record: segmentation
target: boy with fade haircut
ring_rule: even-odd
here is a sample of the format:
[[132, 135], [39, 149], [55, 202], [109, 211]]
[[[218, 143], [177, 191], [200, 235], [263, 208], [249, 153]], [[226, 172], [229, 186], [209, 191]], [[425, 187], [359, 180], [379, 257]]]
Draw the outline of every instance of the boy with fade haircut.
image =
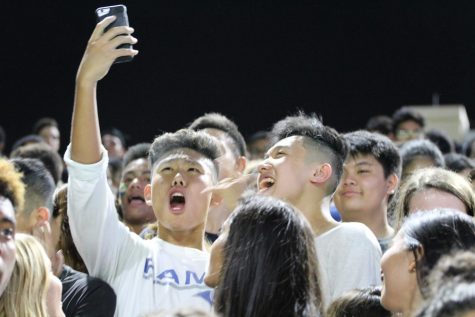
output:
[[[221, 153], [221, 155], [218, 160], [219, 166], [219, 180], [232, 178], [236, 178], [243, 175], [247, 163], [246, 154], [246, 143], [236, 124], [224, 115], [217, 113], [208, 113], [196, 119], [190, 124], [189, 128], [196, 131], [203, 131], [217, 139]], [[219, 230], [224, 222], [233, 210], [233, 208], [227, 205], [224, 199], [218, 206], [214, 206], [210, 208], [206, 225], [206, 238], [212, 243], [217, 239]]]
[[[25, 185], [24, 208], [17, 211], [17, 231], [33, 235], [34, 230], [46, 223], [50, 220], [51, 213], [53, 205], [53, 196], [55, 189], [55, 185], [54, 180], [51, 174], [40, 160], [35, 158], [15, 158], [11, 160], [17, 171], [22, 174], [22, 181]], [[48, 252], [49, 257], [53, 255]]]
[[[113, 316], [115, 308], [115, 295], [111, 287], [102, 280], [84, 275], [64, 265], [62, 254], [56, 247], [60, 238], [61, 226], [58, 214], [54, 212], [53, 203], [53, 196], [55, 188], [54, 182], [52, 177], [42, 162], [37, 159], [23, 158], [16, 158], [11, 161], [17, 170], [22, 174], [22, 180], [25, 185], [24, 208], [18, 210], [17, 225], [17, 231], [35, 236], [43, 245], [52, 263], [53, 273], [59, 277], [63, 286], [62, 295], [63, 306], [66, 317], [80, 315], [91, 316]], [[100, 308], [96, 307], [99, 301], [101, 304]]]
[[0, 158], [0, 296], [2, 295], [9, 282], [15, 266], [15, 257], [16, 251], [14, 238], [16, 230], [16, 225], [15, 214], [17, 210], [23, 209], [25, 188], [21, 178], [21, 174], [16, 171], [14, 165], [4, 158]]
[[342, 166], [347, 154], [347, 145], [341, 136], [333, 129], [323, 125], [315, 115], [309, 116], [301, 113], [297, 115], [285, 118], [274, 125], [272, 133], [278, 141], [267, 151], [266, 158], [259, 167], [258, 189], [260, 194], [272, 196], [290, 202], [301, 211], [309, 222], [314, 232], [318, 258], [321, 271], [321, 286], [325, 306], [329, 305], [332, 301], [346, 291], [355, 288], [363, 288], [381, 283], [380, 270], [381, 249], [373, 233], [365, 226], [359, 223], [338, 223], [330, 217], [330, 202], [342, 173]]
[[356, 131], [343, 135], [349, 146], [349, 155], [344, 163], [342, 176], [334, 196], [334, 202], [344, 222], [361, 222], [370, 228], [377, 238], [383, 252], [388, 248], [394, 234], [394, 229], [389, 225], [387, 215], [389, 198], [396, 190], [401, 172], [401, 159], [397, 148], [390, 139], [380, 134], [363, 131]]
[[66, 152], [65, 159], [69, 168], [68, 213], [73, 239], [91, 275], [99, 277], [109, 282], [117, 295], [117, 305], [116, 316], [139, 316], [156, 309], [167, 310], [182, 307], [191, 307], [211, 310], [211, 290], [204, 285], [204, 278], [209, 256], [204, 250], [204, 228], [209, 207], [214, 201], [212, 194], [202, 192], [217, 181], [218, 172], [214, 160], [218, 155], [218, 148], [215, 140], [205, 133], [188, 130], [181, 130], [175, 133], [166, 133], [155, 139], [150, 149], [151, 183], [144, 186], [145, 201], [152, 206], [158, 221], [159, 236], [151, 240], [143, 240], [119, 221], [114, 202], [114, 197], [108, 185], [106, 173], [108, 157], [107, 152], [102, 145], [97, 113], [96, 94], [97, 82], [106, 75], [115, 59], [120, 56], [132, 56], [138, 54], [136, 50], [116, 48], [121, 44], [138, 42], [131, 34], [134, 29], [124, 26], [112, 28], [104, 33], [104, 29], [116, 18], [109, 17], [98, 23], [90, 39], [77, 74], [75, 101], [72, 123], [71, 143]]

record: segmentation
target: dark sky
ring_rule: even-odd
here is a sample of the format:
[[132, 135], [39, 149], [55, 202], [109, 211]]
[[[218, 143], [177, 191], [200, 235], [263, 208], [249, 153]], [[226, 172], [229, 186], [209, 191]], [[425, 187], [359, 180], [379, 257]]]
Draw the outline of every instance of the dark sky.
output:
[[[130, 23], [135, 29], [140, 53], [133, 62], [114, 66], [98, 88], [101, 125], [120, 127], [131, 136], [132, 142], [149, 141], [162, 131], [176, 130], [205, 112], [218, 111], [235, 120], [245, 135], [268, 128], [277, 120], [299, 108], [321, 114], [325, 122], [341, 131], [347, 131], [363, 127], [369, 117], [378, 114], [390, 114], [403, 104], [430, 104], [432, 92], [440, 93], [440, 103], [461, 103], [466, 105], [470, 117], [475, 117], [475, 1], [297, 1], [216, 1], [196, 0], [142, 1], [121, 1], [127, 5]], [[73, 99], [75, 74], [88, 38], [95, 25], [94, 11], [96, 7], [117, 3], [101, 1], [45, 1], [30, 2], [10, 1], [2, 5], [3, 35], [0, 82], [2, 115], [0, 123], [7, 131], [9, 146], [17, 138], [30, 132], [34, 121], [41, 116], [53, 116], [60, 122], [64, 144], [68, 138]]]

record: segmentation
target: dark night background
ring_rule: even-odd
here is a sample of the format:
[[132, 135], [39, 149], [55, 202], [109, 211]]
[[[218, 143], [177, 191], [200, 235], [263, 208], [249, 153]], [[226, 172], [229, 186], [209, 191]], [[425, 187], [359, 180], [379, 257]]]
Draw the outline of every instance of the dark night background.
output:
[[[370, 115], [389, 114], [403, 104], [430, 104], [432, 92], [440, 93], [440, 103], [465, 103], [470, 118], [475, 118], [475, 1], [264, 1], [228, 0], [202, 1], [198, 0], [140, 1], [121, 1], [128, 7], [129, 18], [139, 42], [135, 47], [141, 52], [132, 63], [116, 65], [98, 87], [101, 126], [117, 126], [131, 135], [131, 142], [148, 141], [159, 132], [176, 130], [205, 112], [218, 111], [235, 120], [245, 135], [268, 128], [277, 120], [299, 108], [321, 114], [325, 122], [341, 131], [347, 131], [363, 127]], [[64, 1], [8, 2], [2, 3], [3, 37], [0, 84], [2, 113], [0, 124], [6, 129], [8, 149], [17, 137], [30, 133], [35, 120], [43, 116], [52, 116], [60, 122], [63, 148], [68, 140], [73, 100], [75, 73], [90, 34], [95, 26], [94, 11], [96, 7], [120, 3], [108, 1]]]

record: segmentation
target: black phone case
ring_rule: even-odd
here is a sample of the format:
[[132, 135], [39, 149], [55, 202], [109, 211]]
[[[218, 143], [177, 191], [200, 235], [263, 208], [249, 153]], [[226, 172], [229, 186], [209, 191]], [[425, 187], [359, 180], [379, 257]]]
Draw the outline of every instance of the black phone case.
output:
[[[116, 20], [109, 25], [109, 26], [105, 28], [104, 33], [108, 31], [110, 28], [120, 26], [129, 26], [129, 24], [127, 12], [127, 8], [123, 5], [118, 5], [114, 6], [104, 7], [97, 8], [95, 12], [96, 13], [97, 23], [109, 16], [116, 16]], [[122, 63], [131, 61], [133, 58], [133, 56], [124, 56], [116, 59], [113, 63]], [[122, 48], [132, 49], [132, 44], [123, 44], [117, 47]]]

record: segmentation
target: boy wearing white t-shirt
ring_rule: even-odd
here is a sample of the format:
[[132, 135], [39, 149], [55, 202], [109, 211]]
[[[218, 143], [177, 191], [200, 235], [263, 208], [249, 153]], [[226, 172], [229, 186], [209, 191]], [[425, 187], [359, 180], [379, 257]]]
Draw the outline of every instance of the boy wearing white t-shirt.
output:
[[104, 33], [104, 28], [114, 20], [112, 16], [98, 23], [90, 39], [77, 74], [75, 104], [72, 123], [71, 142], [65, 155], [69, 170], [68, 212], [72, 234], [76, 245], [87, 266], [89, 273], [105, 280], [112, 286], [117, 295], [116, 316], [139, 316], [151, 311], [172, 309], [180, 307], [192, 307], [211, 310], [212, 291], [204, 285], [203, 279], [209, 256], [204, 250], [204, 227], [209, 206], [215, 202], [212, 194], [203, 190], [216, 182], [218, 171], [214, 161], [218, 155], [218, 148], [214, 140], [206, 134], [189, 130], [181, 130], [175, 133], [168, 133], [156, 138], [151, 147], [149, 156], [152, 170], [151, 181], [144, 189], [145, 201], [152, 206], [158, 221], [158, 237], [147, 241], [132, 233], [119, 221], [114, 203], [114, 197], [107, 182], [108, 155], [101, 142], [96, 100], [96, 83], [104, 77], [117, 57], [137, 55], [134, 49], [118, 49], [118, 45], [137, 42], [130, 34], [134, 31], [128, 27], [115, 27]]
[[317, 117], [302, 114], [288, 117], [276, 123], [273, 128], [272, 133], [276, 141], [266, 154], [266, 158], [258, 167], [259, 174], [258, 183], [259, 193], [282, 199], [291, 203], [301, 211], [309, 222], [314, 232], [317, 252], [321, 275], [321, 288], [325, 307], [347, 290], [380, 284], [380, 266], [381, 250], [373, 233], [365, 226], [359, 223], [338, 223], [331, 218], [329, 208], [331, 199], [341, 177], [343, 164], [348, 152], [347, 145], [341, 135], [331, 128], [323, 125]]

